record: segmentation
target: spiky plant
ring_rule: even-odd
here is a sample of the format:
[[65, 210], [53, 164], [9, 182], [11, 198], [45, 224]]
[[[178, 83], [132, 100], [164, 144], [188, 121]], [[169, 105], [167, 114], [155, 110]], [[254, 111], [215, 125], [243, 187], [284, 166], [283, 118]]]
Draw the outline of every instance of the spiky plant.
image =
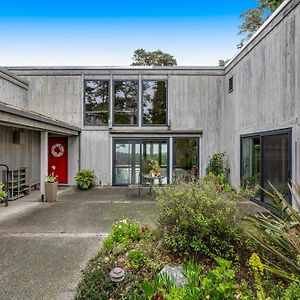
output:
[[[251, 226], [247, 227], [248, 234], [275, 258], [280, 264], [276, 264], [265, 258], [264, 260], [267, 262], [266, 269], [278, 275], [291, 279], [295, 279], [296, 277], [300, 277], [300, 216], [298, 211], [289, 204], [281, 193], [270, 183], [269, 183], [272, 189], [272, 193], [266, 190], [263, 191], [272, 199], [274, 206], [278, 212], [278, 217], [271, 212], [266, 215], [261, 213], [254, 216], [247, 216], [246, 218]], [[289, 187], [296, 204], [300, 208], [300, 184], [292, 181]], [[282, 268], [283, 264], [287, 267]]]

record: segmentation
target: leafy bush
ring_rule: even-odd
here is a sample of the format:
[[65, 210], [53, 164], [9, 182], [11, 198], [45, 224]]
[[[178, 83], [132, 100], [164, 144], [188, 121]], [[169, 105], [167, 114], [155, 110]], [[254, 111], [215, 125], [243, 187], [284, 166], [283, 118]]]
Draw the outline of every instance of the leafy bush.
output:
[[224, 153], [215, 153], [210, 158], [209, 163], [207, 168], [207, 172], [208, 174], [211, 173], [216, 176], [221, 175], [223, 174], [225, 177], [225, 172], [229, 171], [225, 166], [226, 154]]
[[219, 300], [226, 299], [233, 299], [238, 295], [240, 299], [248, 299], [246, 300], [254, 299], [252, 292], [248, 290], [246, 293], [245, 298], [242, 291], [235, 291], [235, 270], [231, 268], [231, 262], [218, 258], [216, 260], [218, 265], [210, 270], [206, 275], [201, 268], [201, 267], [193, 262], [189, 262], [183, 266], [183, 272], [187, 280], [187, 285], [183, 286], [176, 286], [172, 279], [164, 274], [156, 276], [152, 281], [142, 283], [142, 295], [132, 295], [132, 299], [136, 300], [147, 299], [160, 299], [173, 300], [196, 299], [194, 300], [203, 299]]
[[2, 181], [0, 181], [0, 200], [2, 200], [7, 196], [6, 192], [3, 191], [4, 185]]
[[142, 233], [139, 225], [137, 222], [127, 219], [125, 220], [119, 221], [113, 224], [111, 233], [109, 235], [103, 242], [103, 248], [108, 251], [112, 251], [114, 247], [118, 244], [118, 246], [123, 245], [125, 246], [127, 242], [139, 240], [141, 237]]
[[94, 171], [87, 169], [79, 171], [76, 174], [75, 179], [81, 189], [88, 189], [94, 184], [96, 177], [94, 173]]
[[136, 249], [131, 251], [130, 251], [127, 256], [127, 260], [129, 263], [130, 267], [131, 267], [134, 269], [140, 269], [146, 265], [147, 263], [147, 258], [145, 255], [145, 251], [142, 249]]
[[299, 300], [300, 294], [300, 282], [292, 282], [285, 291], [283, 297], [282, 295], [281, 300]]
[[159, 222], [158, 231], [165, 246], [175, 254], [194, 254], [203, 255], [210, 258], [218, 257], [229, 258], [236, 258], [236, 252], [242, 248], [245, 250], [247, 246], [247, 239], [240, 224], [241, 220], [234, 193], [225, 192], [219, 185], [214, 177], [210, 177], [195, 183], [187, 183], [179, 185], [171, 185], [158, 190], [157, 200], [161, 210], [158, 222]]

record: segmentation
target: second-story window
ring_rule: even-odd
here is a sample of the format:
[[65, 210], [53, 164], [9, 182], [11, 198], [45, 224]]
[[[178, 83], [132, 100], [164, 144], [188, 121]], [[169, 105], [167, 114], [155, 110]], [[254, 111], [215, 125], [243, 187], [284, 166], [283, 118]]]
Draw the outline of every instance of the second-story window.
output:
[[148, 80], [144, 80], [142, 84], [143, 88], [143, 125], [167, 125], [167, 81]]
[[138, 81], [134, 80], [128, 80], [126, 81], [115, 81], [114, 84], [114, 125], [138, 125]]
[[85, 112], [84, 121], [84, 125], [107, 125], [109, 117], [109, 81], [99, 80], [85, 80], [85, 84], [84, 88], [85, 92], [84, 96]]

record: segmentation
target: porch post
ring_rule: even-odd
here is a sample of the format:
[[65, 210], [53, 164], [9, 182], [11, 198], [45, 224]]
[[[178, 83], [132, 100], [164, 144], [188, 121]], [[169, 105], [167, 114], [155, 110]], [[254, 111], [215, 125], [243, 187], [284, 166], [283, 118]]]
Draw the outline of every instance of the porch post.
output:
[[49, 175], [48, 174], [48, 132], [41, 132], [41, 138], [40, 157], [40, 184], [41, 200], [44, 200], [45, 190], [45, 176]]

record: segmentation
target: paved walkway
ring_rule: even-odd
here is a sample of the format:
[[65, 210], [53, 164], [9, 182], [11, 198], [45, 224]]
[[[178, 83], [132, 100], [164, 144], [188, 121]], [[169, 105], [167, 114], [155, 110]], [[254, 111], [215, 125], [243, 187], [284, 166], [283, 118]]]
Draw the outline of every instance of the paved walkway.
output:
[[[137, 219], [143, 224], [154, 225], [158, 212], [155, 202], [149, 197], [140, 198], [134, 193], [129, 199], [125, 197], [126, 190], [122, 188], [96, 188], [88, 191], [82, 191], [74, 190], [63, 193], [56, 203], [45, 203], [37, 202], [33, 195], [16, 201], [6, 208], [1, 203], [0, 208], [0, 299], [7, 300], [14, 299], [31, 300], [72, 299], [83, 269], [89, 260], [99, 247], [104, 236], [110, 230], [112, 223], [116, 220], [127, 218]], [[9, 213], [4, 211], [6, 209], [10, 209]]]

